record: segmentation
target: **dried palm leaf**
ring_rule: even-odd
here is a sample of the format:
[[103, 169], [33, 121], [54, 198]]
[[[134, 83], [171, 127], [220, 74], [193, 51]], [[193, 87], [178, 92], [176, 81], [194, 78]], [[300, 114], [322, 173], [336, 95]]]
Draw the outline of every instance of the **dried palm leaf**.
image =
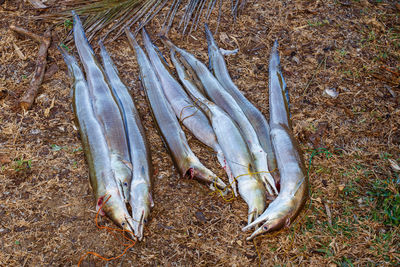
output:
[[[63, 11], [48, 15], [43, 18], [54, 19], [61, 21], [67, 20], [72, 18], [71, 11], [75, 10], [77, 14], [86, 19], [83, 24], [89, 40], [93, 39], [97, 35], [103, 30], [108, 29], [100, 38], [109, 41], [114, 40], [120, 36], [125, 28], [130, 28], [135, 24], [135, 33], [149, 22], [166, 4], [170, 3], [165, 18], [162, 30], [163, 34], [167, 34], [171, 27], [177, 13], [181, 11], [183, 15], [178, 27], [182, 28], [183, 34], [197, 29], [197, 26], [202, 17], [208, 20], [218, 0], [186, 0], [184, 5], [182, 0], [69, 0], [64, 2], [65, 7]], [[232, 15], [235, 20], [239, 10], [244, 6], [246, 0], [231, 0], [231, 9]], [[219, 0], [218, 23], [221, 16], [221, 9], [223, 0]], [[112, 33], [112, 37], [108, 36]], [[190, 22], [192, 23], [189, 29]]]

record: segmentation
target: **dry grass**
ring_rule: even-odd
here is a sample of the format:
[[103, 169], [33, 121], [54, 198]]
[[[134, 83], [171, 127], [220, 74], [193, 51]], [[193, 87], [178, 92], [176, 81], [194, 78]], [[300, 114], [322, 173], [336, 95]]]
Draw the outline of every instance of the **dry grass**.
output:
[[[283, 70], [290, 92], [294, 131], [304, 150], [305, 158], [309, 160], [313, 149], [323, 147], [333, 154], [328, 160], [324, 155], [315, 155], [310, 175], [312, 201], [302, 220], [289, 231], [256, 239], [255, 243], [244, 241], [248, 234], [239, 231], [245, 223], [246, 207], [241, 199], [228, 204], [197, 182], [179, 179], [160, 137], [156, 132], [138, 78], [138, 68], [124, 36], [108, 47], [125, 82], [131, 87], [151, 143], [153, 162], [156, 172], [154, 176], [154, 207], [151, 220], [145, 229], [145, 239], [121, 259], [110, 262], [112, 266], [123, 265], [245, 266], [258, 264], [257, 247], [262, 265], [326, 265], [357, 266], [396, 265], [400, 262], [399, 213], [399, 174], [392, 169], [388, 159], [400, 161], [400, 103], [399, 76], [382, 68], [400, 73], [400, 46], [399, 9], [390, 1], [272, 1], [249, 3], [235, 25], [227, 16], [222, 18], [216, 38], [220, 46], [227, 49], [239, 47], [241, 53], [227, 58], [231, 75], [247, 97], [268, 115], [267, 87], [269, 50], [274, 39], [279, 39]], [[39, 34], [44, 32], [46, 25], [32, 21], [29, 16], [37, 13], [21, 1], [6, 1], [7, 10], [0, 8], [0, 224], [1, 237], [0, 263], [7, 266], [74, 265], [86, 251], [91, 250], [106, 256], [114, 256], [122, 251], [121, 240], [96, 229], [94, 222], [94, 200], [88, 184], [88, 172], [70, 108], [69, 83], [65, 66], [55, 46], [66, 30], [59, 28], [53, 34], [54, 42], [49, 51], [49, 64], [57, 64], [60, 70], [44, 83], [32, 110], [24, 114], [17, 109], [17, 101], [29, 84], [37, 52], [37, 44], [18, 37], [8, 29], [11, 24], [23, 26]], [[191, 36], [182, 38], [173, 29], [170, 36], [173, 41], [206, 60], [207, 52], [205, 37], [201, 30]], [[214, 156], [203, 146], [189, 136], [192, 147], [205, 164], [221, 175]], [[334, 88], [340, 93], [336, 100], [322, 93], [328, 88]], [[90, 257], [85, 260], [85, 266], [105, 265], [100, 261]], [[161, 22], [155, 19], [148, 28], [154, 34]], [[16, 45], [25, 57], [18, 56]], [[101, 223], [113, 226], [106, 218]], [[213, 21], [209, 24], [213, 30], [217, 22]]]

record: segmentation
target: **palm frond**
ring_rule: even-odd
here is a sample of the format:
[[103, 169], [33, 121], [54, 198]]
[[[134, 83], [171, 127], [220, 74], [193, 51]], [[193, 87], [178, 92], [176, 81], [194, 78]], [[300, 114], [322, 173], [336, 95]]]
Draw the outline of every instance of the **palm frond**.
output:
[[[71, 11], [74, 10], [84, 19], [84, 27], [88, 37], [89, 41], [106, 28], [106, 33], [102, 33], [101, 39], [109, 41], [114, 40], [120, 36], [125, 28], [130, 28], [135, 24], [134, 31], [137, 32], [160, 12], [165, 5], [169, 4], [161, 32], [166, 35], [172, 26], [175, 17], [180, 10], [183, 14], [178, 26], [178, 28], [182, 28], [182, 33], [184, 34], [192, 32], [192, 30], [196, 30], [200, 20], [204, 18], [208, 20], [217, 2], [219, 1], [218, 8], [218, 25], [221, 15], [221, 9], [223, 0], [186, 0], [184, 4], [182, 0], [69, 0], [64, 2], [64, 10], [46, 16], [45, 18], [50, 19], [62, 20], [71, 19]], [[231, 0], [231, 13], [235, 21], [239, 10], [243, 8], [247, 0]]]

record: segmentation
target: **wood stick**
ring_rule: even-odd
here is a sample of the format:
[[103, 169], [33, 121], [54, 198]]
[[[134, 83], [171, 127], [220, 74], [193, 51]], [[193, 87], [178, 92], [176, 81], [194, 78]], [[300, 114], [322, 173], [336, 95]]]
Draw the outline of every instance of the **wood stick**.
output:
[[36, 62], [36, 66], [34, 75], [30, 83], [30, 87], [26, 90], [24, 94], [20, 100], [20, 107], [25, 110], [29, 110], [32, 105], [37, 94], [39, 88], [42, 83], [45, 72], [47, 61], [47, 54], [51, 41], [51, 29], [47, 29], [43, 36], [37, 35], [19, 27], [14, 26], [10, 26], [11, 29], [20, 34], [27, 36], [36, 41], [40, 44], [39, 49], [38, 56]]
[[27, 30], [14, 25], [11, 25], [10, 28], [12, 30], [19, 34], [23, 35], [30, 38], [34, 40], [40, 44], [42, 41], [43, 39], [44, 38], [34, 33], [27, 31]]

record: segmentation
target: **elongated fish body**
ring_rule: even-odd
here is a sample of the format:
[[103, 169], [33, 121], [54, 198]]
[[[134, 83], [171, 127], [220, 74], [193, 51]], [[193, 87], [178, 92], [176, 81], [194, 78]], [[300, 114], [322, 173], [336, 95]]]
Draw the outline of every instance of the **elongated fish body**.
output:
[[240, 91], [236, 85], [235, 85], [230, 76], [225, 62], [224, 57], [217, 45], [207, 24], [205, 24], [205, 31], [208, 44], [208, 50], [210, 66], [215, 76], [223, 87], [234, 99], [240, 107], [253, 127], [258, 137], [259, 142], [263, 149], [267, 154], [268, 166], [270, 171], [272, 171], [272, 175], [277, 182], [279, 179], [279, 174], [273, 170], [277, 170], [276, 161], [271, 141], [269, 124], [264, 116]]
[[220, 146], [217, 141], [215, 134], [207, 118], [202, 111], [198, 109], [198, 108], [187, 94], [179, 83], [175, 79], [166, 68], [154, 48], [155, 46], [144, 28], [142, 30], [142, 35], [147, 53], [154, 69], [161, 84], [164, 94], [178, 118], [193, 135], [204, 144], [212, 148], [217, 154], [217, 158], [221, 165], [226, 171], [229, 177], [233, 177], [231, 173], [225, 159]]
[[115, 173], [115, 177], [125, 200], [127, 202], [129, 198], [129, 193], [131, 177], [131, 171], [129, 150], [124, 127], [124, 123], [118, 106], [112, 94], [110, 86], [107, 81], [103, 69], [97, 61], [94, 53], [86, 38], [81, 22], [78, 16], [73, 11], [74, 21], [74, 40], [82, 63], [86, 72], [89, 89], [92, 95], [94, 111], [96, 116], [103, 126], [107, 142], [110, 148], [112, 163], [112, 169]]
[[73, 79], [73, 107], [79, 128], [84, 151], [89, 167], [90, 183], [97, 201], [97, 207], [98, 209], [109, 196], [110, 198], [103, 207], [102, 211], [119, 226], [133, 233], [133, 221], [127, 209], [115, 179], [111, 166], [111, 157], [102, 126], [97, 119], [92, 106], [92, 98], [83, 74], [75, 58], [60, 48], [60, 50], [68, 67], [70, 75]]
[[202, 83], [207, 94], [213, 102], [222, 108], [225, 112], [229, 114], [238, 125], [241, 132], [245, 140], [254, 161], [254, 167], [265, 186], [268, 191], [272, 196], [273, 192], [271, 188], [277, 193], [274, 180], [268, 169], [267, 156], [260, 144], [256, 133], [254, 129], [239, 106], [230, 94], [222, 87], [218, 81], [203, 63], [195, 58], [194, 56], [184, 50], [177, 47], [168, 40], [164, 39], [164, 42], [169, 46], [176, 50], [193, 69]]
[[218, 187], [222, 189], [226, 187], [225, 183], [212, 172], [203, 165], [190, 149], [183, 131], [180, 126], [178, 121], [170, 105], [165, 97], [158, 79], [149, 60], [142, 49], [137, 43], [135, 38], [132, 33], [126, 30], [126, 32], [129, 42], [136, 54], [136, 58], [140, 69], [141, 80], [144, 88], [155, 120], [176, 165], [182, 177], [188, 177], [197, 179]]
[[275, 42], [271, 54], [269, 69], [270, 80], [269, 83], [270, 117], [271, 135], [272, 141], [276, 154], [276, 158], [281, 178], [280, 177], [281, 188], [277, 198], [273, 201], [261, 216], [251, 224], [243, 228], [244, 231], [263, 222], [261, 227], [254, 231], [248, 239], [251, 239], [257, 235], [266, 232], [279, 229], [285, 226], [289, 226], [300, 212], [307, 199], [308, 193], [308, 183], [301, 152], [291, 132], [289, 116], [285, 91], [282, 74], [280, 70], [280, 62], [277, 48], [279, 43]]
[[134, 223], [135, 235], [140, 241], [143, 236], [143, 227], [150, 213], [150, 209], [154, 204], [152, 198], [151, 191], [152, 169], [150, 151], [144, 129], [142, 125], [140, 117], [126, 86], [119, 77], [118, 71], [103, 44], [100, 42], [100, 52], [105, 72], [112, 89], [113, 94], [119, 107], [123, 118], [130, 156], [133, 168], [131, 181], [129, 202], [132, 209], [132, 216]]
[[[218, 140], [232, 172], [237, 181], [239, 192], [242, 197], [249, 206], [248, 220], [249, 224], [262, 213], [265, 208], [266, 198], [265, 189], [261, 181], [252, 175], [252, 169], [251, 164], [252, 160], [247, 147], [239, 130], [236, 125], [224, 111], [212, 102], [205, 98], [191, 80], [191, 78], [187, 75], [183, 66], [174, 55], [174, 51], [171, 49], [171, 57], [180, 79], [189, 93], [196, 100], [196, 104], [200, 106], [208, 117], [211, 123]], [[231, 185], [235, 181], [230, 181]], [[237, 187], [233, 184], [234, 189]]]

